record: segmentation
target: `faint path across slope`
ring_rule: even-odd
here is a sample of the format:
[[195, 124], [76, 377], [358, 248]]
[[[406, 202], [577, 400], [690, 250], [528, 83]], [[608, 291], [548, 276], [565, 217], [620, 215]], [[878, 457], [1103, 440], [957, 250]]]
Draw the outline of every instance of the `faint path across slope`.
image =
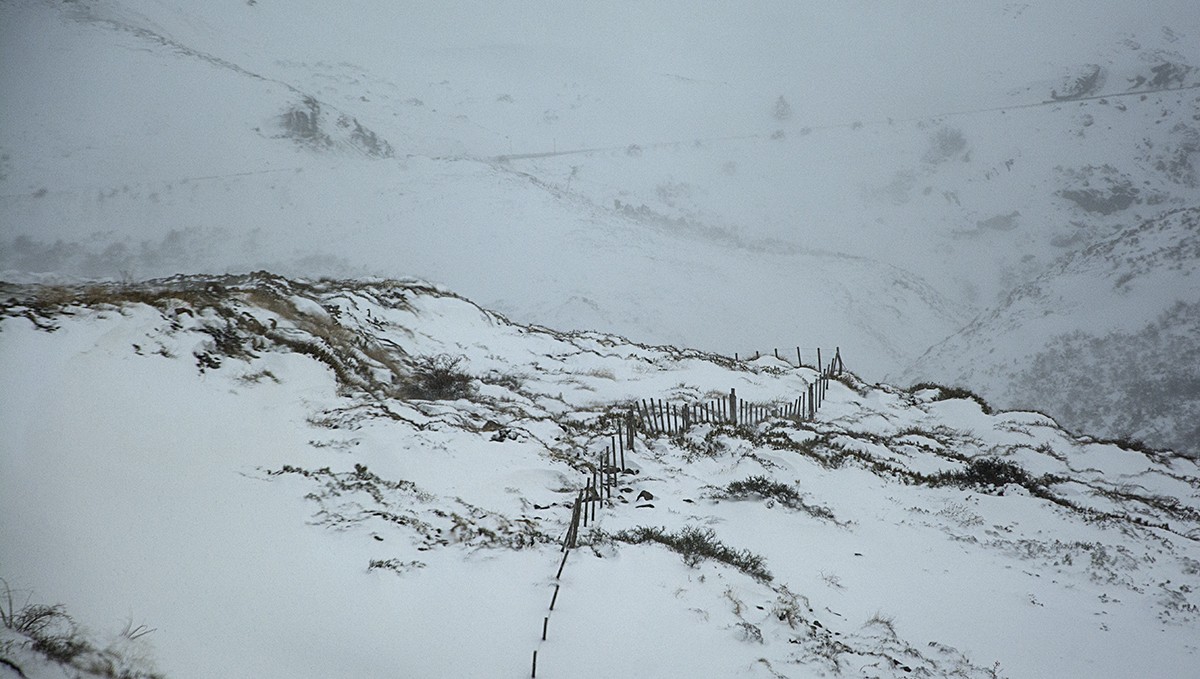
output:
[[[866, 126], [887, 125], [906, 122], [917, 122], [943, 118], [1052, 106], [1061, 106], [1070, 103], [1200, 89], [1200, 83], [1192, 85], [1133, 91], [1058, 100], [1052, 99], [1029, 103], [971, 109], [965, 109], [905, 118], [886, 118], [806, 126], [801, 126], [802, 134], [820, 130], [845, 129], [858, 129]], [[625, 146], [613, 146], [578, 149], [506, 154], [490, 157], [489, 161], [496, 162], [566, 156], [660, 148], [676, 148], [690, 144], [772, 138], [775, 133], [757, 133], [721, 137], [699, 138], [688, 141], [678, 141], [630, 144]]]

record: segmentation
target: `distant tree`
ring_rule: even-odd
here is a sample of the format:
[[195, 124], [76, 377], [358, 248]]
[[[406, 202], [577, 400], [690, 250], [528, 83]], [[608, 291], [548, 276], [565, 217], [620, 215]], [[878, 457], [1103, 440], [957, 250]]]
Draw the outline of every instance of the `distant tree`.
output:
[[774, 110], [773, 115], [777, 120], [784, 121], [790, 119], [792, 115], [792, 109], [790, 105], [784, 97], [780, 94], [774, 105]]

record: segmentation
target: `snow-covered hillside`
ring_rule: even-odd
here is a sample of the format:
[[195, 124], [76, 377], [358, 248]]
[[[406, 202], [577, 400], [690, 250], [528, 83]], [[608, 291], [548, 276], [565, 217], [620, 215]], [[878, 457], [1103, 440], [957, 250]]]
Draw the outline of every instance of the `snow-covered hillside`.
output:
[[1064, 424], [1076, 430], [1100, 432], [1164, 444], [1191, 455], [1200, 455], [1200, 329], [1200, 278], [1196, 277], [1200, 254], [1200, 207], [1171, 211], [1062, 259], [1056, 266], [1013, 291], [1005, 302], [927, 352], [907, 374], [915, 379], [926, 378], [973, 385], [990, 398], [1011, 407], [1039, 407], [1055, 414]]
[[565, 333], [517, 324], [437, 287], [383, 280], [305, 282], [260, 273], [246, 276], [179, 277], [147, 283], [47, 287], [7, 284], [0, 291], [0, 378], [5, 396], [0, 415], [0, 571], [17, 604], [62, 604], [49, 631], [0, 631], [0, 676], [64, 676], [35, 649], [39, 640], [86, 640], [61, 652], [84, 676], [425, 677], [530, 676], [535, 650], [538, 676], [1012, 676], [1187, 676], [1196, 665], [1200, 578], [1200, 469], [1195, 462], [1068, 434], [1045, 415], [991, 411], [969, 395], [932, 386], [908, 391], [864, 383], [848, 372], [833, 379], [815, 419], [771, 419], [754, 426], [697, 424], [680, 436], [637, 434], [611, 491], [565, 557], [561, 547], [576, 501], [634, 401], [654, 398], [681, 405], [738, 395], [749, 403], [788, 404], [819, 378], [816, 370], [765, 357], [751, 363], [696, 351], [642, 345], [600, 333]]

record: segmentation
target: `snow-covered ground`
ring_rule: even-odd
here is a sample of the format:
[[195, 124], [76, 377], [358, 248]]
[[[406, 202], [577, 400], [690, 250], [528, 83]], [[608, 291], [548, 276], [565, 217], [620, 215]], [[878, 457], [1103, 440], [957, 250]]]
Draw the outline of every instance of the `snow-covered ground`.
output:
[[[68, 287], [4, 286], [0, 341], [4, 404], [0, 412], [0, 575], [21, 602], [61, 603], [95, 645], [147, 677], [151, 667], [169, 677], [528, 676], [536, 649], [539, 676], [857, 676], [1190, 676], [1197, 662], [1200, 574], [1200, 470], [1194, 462], [1067, 434], [1046, 416], [1024, 412], [989, 413], [978, 401], [935, 388], [906, 391], [864, 383], [848, 373], [833, 381], [814, 421], [771, 420], [755, 427], [698, 425], [679, 438], [639, 435], [614, 488], [563, 563], [560, 547], [576, 499], [630, 401], [655, 397], [679, 404], [737, 394], [754, 403], [787, 403], [818, 378], [815, 370], [765, 358], [750, 363], [596, 333], [565, 333], [514, 324], [440, 288], [379, 280], [308, 282], [256, 276], [177, 278], [148, 284]], [[0, 635], [0, 676], [63, 677], [11, 630]], [[457, 357], [450, 375], [470, 375], [461, 399], [429, 386], [430, 356]], [[677, 553], [638, 528], [667, 540], [691, 536], [693, 543]], [[152, 631], [133, 640], [117, 633], [126, 625]]]

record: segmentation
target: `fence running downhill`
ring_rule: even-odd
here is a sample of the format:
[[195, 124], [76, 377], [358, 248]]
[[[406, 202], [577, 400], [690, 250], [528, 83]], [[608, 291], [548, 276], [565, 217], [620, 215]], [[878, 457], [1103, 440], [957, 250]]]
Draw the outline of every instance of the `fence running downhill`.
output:
[[[636, 433], [641, 430], [646, 436], [681, 435], [695, 424], [717, 424], [755, 426], [771, 418], [784, 418], [799, 421], [813, 421], [824, 399], [830, 380], [843, 372], [844, 366], [838, 349], [827, 366], [820, 367], [816, 381], [807, 385], [806, 391], [786, 404], [773, 403], [769, 404], [747, 402], [738, 398], [735, 388], [730, 390], [729, 396], [698, 403], [671, 404], [659, 399], [640, 400], [618, 418], [608, 444], [593, 461], [584, 462], [590, 473], [586, 483], [578, 492], [571, 506], [572, 514], [560, 545], [562, 557], [555, 576], [555, 581], [561, 580], [571, 549], [576, 548], [580, 530], [596, 523], [598, 509], [606, 500], [611, 501], [622, 474], [636, 473], [626, 466], [626, 454], [633, 454]], [[547, 641], [550, 615], [555, 609], [561, 585], [556, 581], [547, 613], [543, 618], [541, 641]], [[537, 679], [538, 650], [533, 650], [531, 678]]]

